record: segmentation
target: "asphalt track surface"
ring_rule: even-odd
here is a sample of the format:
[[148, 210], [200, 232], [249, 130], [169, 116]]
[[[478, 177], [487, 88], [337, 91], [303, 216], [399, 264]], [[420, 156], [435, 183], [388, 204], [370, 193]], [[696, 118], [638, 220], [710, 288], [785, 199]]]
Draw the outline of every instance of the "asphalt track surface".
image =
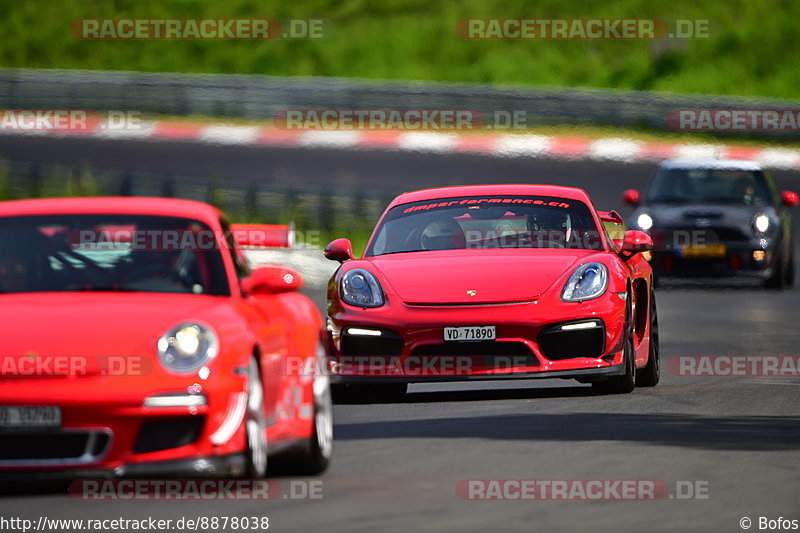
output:
[[[773, 292], [745, 284], [714, 285], [677, 284], [658, 289], [662, 355], [665, 368], [660, 386], [620, 396], [594, 396], [589, 386], [561, 380], [413, 385], [402, 403], [335, 406], [335, 459], [323, 480], [323, 499], [310, 501], [232, 502], [84, 502], [71, 499], [59, 486], [4, 487], [0, 502], [0, 516], [31, 518], [179, 518], [185, 516], [270, 516], [270, 531], [740, 531], [740, 519], [750, 517], [753, 531], [759, 530], [759, 517], [800, 519], [800, 377], [682, 377], [667, 371], [669, 359], [685, 355], [800, 356], [800, 291]], [[626, 187], [643, 187], [653, 165], [428, 154], [236, 147], [198, 147], [192, 144], [0, 137], [0, 157], [68, 163], [85, 160], [97, 166], [264, 179], [287, 174], [313, 184], [335, 184], [344, 175], [354, 184], [397, 190], [461, 183], [500, 182], [560, 183], [585, 187], [600, 208], [619, 208], [619, 192]], [[709, 499], [620, 502], [464, 501], [455, 494], [456, 483], [471, 479], [632, 479], [665, 481], [676, 497], [678, 481], [707, 483]], [[792, 172], [774, 172], [779, 187], [800, 189], [800, 176]], [[323, 294], [311, 291], [320, 307]]]

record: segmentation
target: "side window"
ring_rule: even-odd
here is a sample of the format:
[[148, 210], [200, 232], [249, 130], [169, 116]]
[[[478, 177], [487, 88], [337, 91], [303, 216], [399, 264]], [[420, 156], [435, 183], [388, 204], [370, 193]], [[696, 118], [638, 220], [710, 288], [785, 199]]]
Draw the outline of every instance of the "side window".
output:
[[624, 239], [624, 235], [627, 229], [624, 224], [603, 221], [601, 226], [607, 243], [612, 251], [618, 251], [617, 245], [614, 241], [615, 239], [619, 240]]
[[226, 220], [220, 218], [220, 224], [223, 231], [231, 258], [235, 267], [238, 279], [241, 279], [249, 275], [250, 271], [243, 253], [236, 243], [229, 224]]

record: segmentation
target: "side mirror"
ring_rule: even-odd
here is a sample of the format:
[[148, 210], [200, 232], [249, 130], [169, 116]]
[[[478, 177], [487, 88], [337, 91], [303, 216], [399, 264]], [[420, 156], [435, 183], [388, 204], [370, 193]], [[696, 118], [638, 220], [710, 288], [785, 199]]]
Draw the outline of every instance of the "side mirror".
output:
[[795, 191], [782, 191], [781, 196], [782, 202], [785, 206], [790, 208], [797, 206], [800, 202], [800, 196]]
[[252, 271], [250, 275], [243, 279], [241, 283], [243, 292], [248, 295], [259, 294], [276, 294], [299, 290], [302, 286], [302, 278], [300, 274], [292, 269], [282, 265], [271, 264], [260, 266]]
[[625, 233], [620, 250], [620, 252], [633, 254], [645, 251], [653, 250], [652, 249], [654, 245], [651, 237], [646, 233], [636, 230], [630, 230]]
[[330, 260], [334, 260], [342, 263], [346, 261], [354, 259], [352, 248], [352, 244], [350, 240], [345, 238], [341, 238], [331, 242], [325, 249], [324, 252], [325, 257]]
[[628, 205], [635, 206], [639, 205], [640, 201], [640, 194], [638, 190], [634, 189], [628, 189], [623, 192], [622, 202]]
[[609, 211], [598, 211], [598, 214], [602, 222], [608, 222], [614, 224], [623, 224], [623, 220], [621, 216], [617, 211], [613, 210]]

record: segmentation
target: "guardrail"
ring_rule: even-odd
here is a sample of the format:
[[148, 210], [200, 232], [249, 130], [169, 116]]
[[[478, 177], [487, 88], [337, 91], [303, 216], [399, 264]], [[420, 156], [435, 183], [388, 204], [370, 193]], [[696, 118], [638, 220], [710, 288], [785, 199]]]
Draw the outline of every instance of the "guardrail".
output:
[[400, 190], [382, 190], [348, 186], [344, 183], [331, 187], [321, 187], [296, 183], [275, 183], [252, 180], [217, 179], [213, 176], [191, 175], [97, 168], [86, 165], [47, 164], [34, 161], [0, 160], [0, 200], [45, 197], [78, 196], [146, 196], [183, 198], [211, 203], [224, 211], [234, 222], [285, 223], [293, 221], [300, 232], [317, 231], [327, 234], [356, 234], [371, 230], [385, 208]]
[[[507, 88], [486, 85], [424, 82], [375, 81], [335, 78], [293, 78], [251, 75], [150, 73], [136, 72], [64, 70], [0, 69], [0, 108], [21, 109], [71, 109], [135, 111], [147, 114], [192, 115], [270, 119], [280, 110], [304, 108], [367, 109], [463, 109], [480, 110], [490, 117], [497, 112], [525, 111], [527, 126], [562, 124], [573, 125], [605, 125], [668, 130], [667, 115], [671, 110], [705, 108], [732, 109], [800, 109], [800, 101], [696, 95], [682, 95], [654, 92], [589, 89]], [[796, 130], [788, 132], [763, 132], [737, 133], [736, 136], [798, 138]]]

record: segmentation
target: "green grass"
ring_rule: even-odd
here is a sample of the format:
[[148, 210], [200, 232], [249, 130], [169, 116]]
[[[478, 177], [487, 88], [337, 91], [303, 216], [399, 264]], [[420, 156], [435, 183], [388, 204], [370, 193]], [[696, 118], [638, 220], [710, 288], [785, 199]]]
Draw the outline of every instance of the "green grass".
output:
[[[636, 0], [601, 2], [586, 0], [443, 0], [435, 3], [427, 0], [307, 0], [303, 2], [277, 2], [253, 0], [227, 0], [223, 2], [104, 0], [89, 2], [75, 0], [15, 2], [0, 0], [3, 43], [0, 47], [0, 67], [69, 68], [182, 72], [212, 72], [298, 76], [327, 76], [448, 81], [537, 86], [600, 87], [797, 98], [800, 81], [800, 48], [797, 44], [796, 21], [800, 19], [800, 2], [785, 0], [698, 2], [694, 0]], [[102, 17], [113, 18], [250, 18], [324, 18], [332, 22], [336, 31], [322, 40], [264, 41], [78, 41], [67, 30], [72, 19]], [[460, 39], [453, 28], [460, 18], [619, 18], [706, 19], [712, 21], [712, 38], [669, 43], [650, 41], [469, 41]]]

